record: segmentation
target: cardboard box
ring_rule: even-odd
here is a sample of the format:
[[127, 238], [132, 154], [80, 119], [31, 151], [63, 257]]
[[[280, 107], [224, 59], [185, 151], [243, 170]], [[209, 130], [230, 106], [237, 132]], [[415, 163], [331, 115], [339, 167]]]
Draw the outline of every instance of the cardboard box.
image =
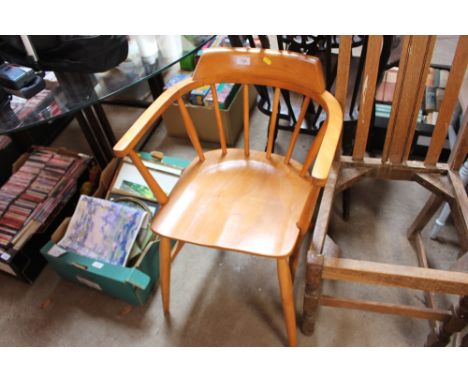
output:
[[[5, 252], [0, 251], [0, 270], [17, 278], [28, 283], [32, 283], [35, 280], [47, 263], [44, 257], [41, 255], [40, 248], [50, 240], [51, 235], [57, 228], [65, 217], [72, 214], [79, 197], [79, 189], [81, 184], [88, 179], [89, 174], [87, 170], [79, 177], [77, 184], [76, 191], [69, 196], [68, 200], [64, 200], [62, 204], [49, 216], [47, 220], [33, 236], [17, 251], [10, 249]], [[27, 159], [30, 153], [25, 153], [19, 157], [12, 167], [12, 173], [16, 172]], [[55, 149], [49, 148], [60, 153], [75, 155], [79, 154], [61, 148]]]
[[[159, 239], [154, 240], [147, 251], [141, 254], [134, 265], [124, 267], [102, 262], [71, 252], [65, 252], [55, 245], [63, 238], [71, 218], [66, 218], [52, 235], [50, 241], [42, 248], [41, 252], [55, 271], [61, 276], [69, 281], [76, 282], [101, 291], [106, 294], [134, 305], [142, 305], [146, 303], [159, 277]], [[102, 172], [97, 190], [92, 196], [96, 197], [105, 198], [120, 163], [115, 157]], [[163, 163], [172, 164], [181, 167], [186, 167], [190, 162], [175, 158], [165, 157]], [[148, 154], [142, 153], [143, 159], [148, 159]]]
[[141, 255], [134, 267], [122, 267], [102, 262], [70, 252], [66, 252], [58, 256], [53, 255], [61, 252], [54, 252], [57, 248], [54, 243], [58, 243], [65, 233], [71, 218], [66, 218], [53, 234], [50, 241], [41, 249], [41, 252], [47, 260], [51, 267], [62, 277], [70, 281], [80, 283], [127, 302], [134, 305], [143, 305], [147, 300], [159, 276], [159, 241], [155, 241], [149, 246], [149, 250]]
[[[200, 141], [215, 142], [219, 142], [219, 138], [214, 108], [206, 106], [198, 106], [190, 104], [185, 104], [197, 130]], [[224, 110], [220, 110], [226, 138], [226, 142], [228, 146], [234, 146], [243, 127], [243, 100], [242, 89], [239, 89], [228, 108]], [[188, 138], [180, 113], [179, 108], [177, 104], [172, 104], [163, 115], [163, 119], [169, 136]], [[254, 87], [250, 85], [249, 90], [249, 105], [251, 110], [255, 102], [257, 93]]]

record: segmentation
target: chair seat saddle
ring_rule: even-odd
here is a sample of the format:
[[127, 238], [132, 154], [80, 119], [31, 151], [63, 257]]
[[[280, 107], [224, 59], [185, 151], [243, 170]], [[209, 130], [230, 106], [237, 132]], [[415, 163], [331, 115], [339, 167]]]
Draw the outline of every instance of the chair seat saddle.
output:
[[312, 187], [311, 177], [299, 177], [301, 165], [293, 160], [287, 166], [282, 156], [274, 154], [268, 160], [265, 153], [251, 150], [249, 157], [245, 158], [244, 149], [228, 149], [226, 154], [222, 155], [220, 150], [215, 150], [205, 153], [205, 161], [201, 162], [197, 157], [185, 171], [171, 194], [168, 203], [161, 208], [152, 224], [152, 228], [157, 234], [190, 243], [222, 249], [273, 257], [282, 257], [291, 255], [300, 233], [297, 223], [306, 203], [307, 197]]

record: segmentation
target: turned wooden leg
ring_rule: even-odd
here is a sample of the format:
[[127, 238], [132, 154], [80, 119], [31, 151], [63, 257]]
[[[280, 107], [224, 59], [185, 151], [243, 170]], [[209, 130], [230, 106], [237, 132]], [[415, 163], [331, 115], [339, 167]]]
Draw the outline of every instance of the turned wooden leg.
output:
[[289, 346], [296, 346], [297, 344], [296, 319], [295, 314], [294, 297], [293, 290], [290, 267], [289, 266], [289, 262], [287, 258], [279, 258], [277, 261], [278, 276], [284, 315], [288, 337]]
[[163, 309], [165, 314], [169, 313], [170, 291], [170, 282], [171, 260], [171, 248], [170, 239], [165, 237], [160, 236], [160, 282], [162, 299], [163, 305]]
[[323, 265], [323, 255], [314, 253], [310, 250], [307, 256], [306, 280], [303, 307], [303, 316], [301, 328], [302, 332], [306, 335], [312, 335], [314, 331], [317, 311], [318, 309], [321, 292], [321, 285]]
[[439, 329], [429, 335], [426, 341], [425, 346], [445, 346], [449, 344], [451, 336], [455, 333], [463, 330], [466, 325], [468, 325], [468, 296], [461, 296], [457, 307], [452, 307], [452, 311], [453, 313], [451, 317], [440, 325]]

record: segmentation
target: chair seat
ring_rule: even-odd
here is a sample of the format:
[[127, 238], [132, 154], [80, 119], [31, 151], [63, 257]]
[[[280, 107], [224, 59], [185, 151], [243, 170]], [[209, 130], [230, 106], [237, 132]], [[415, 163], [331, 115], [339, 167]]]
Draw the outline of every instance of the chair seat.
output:
[[271, 159], [267, 159], [265, 152], [251, 151], [249, 157], [245, 157], [243, 149], [228, 149], [227, 154], [223, 156], [220, 150], [206, 152], [203, 163], [197, 157], [184, 172], [178, 183], [172, 191], [167, 204], [162, 207], [153, 221], [152, 228], [159, 235], [199, 245], [266, 256], [281, 257], [291, 255], [300, 232], [296, 225], [305, 206], [307, 197], [312, 187], [311, 176], [299, 177], [300, 164], [292, 160], [289, 165], [284, 164], [284, 157], [272, 153]]

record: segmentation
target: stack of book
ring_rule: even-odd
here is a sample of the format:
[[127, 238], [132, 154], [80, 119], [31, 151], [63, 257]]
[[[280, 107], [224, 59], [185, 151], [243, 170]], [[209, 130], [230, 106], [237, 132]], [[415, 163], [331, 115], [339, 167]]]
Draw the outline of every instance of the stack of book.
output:
[[423, 102], [423, 106], [425, 117], [425, 122], [428, 124], [435, 125], [437, 120], [438, 114], [445, 92], [449, 71], [444, 69], [434, 68], [430, 67], [426, 83], [426, 87]]
[[[193, 105], [200, 106], [213, 106], [213, 97], [210, 86], [206, 85], [192, 90], [184, 99]], [[220, 109], [228, 109], [230, 104], [240, 87], [240, 84], [226, 83], [220, 83], [216, 86], [218, 101]], [[191, 72], [180, 72], [173, 75], [166, 80], [165, 89], [169, 88], [179, 82], [191, 77]]]
[[90, 158], [67, 155], [47, 148], [37, 147], [22, 165], [0, 189], [0, 250], [5, 251], [10, 249], [19, 250], [24, 244], [48, 219], [56, 211], [57, 207], [69, 199], [76, 189], [78, 179], [87, 167]]

